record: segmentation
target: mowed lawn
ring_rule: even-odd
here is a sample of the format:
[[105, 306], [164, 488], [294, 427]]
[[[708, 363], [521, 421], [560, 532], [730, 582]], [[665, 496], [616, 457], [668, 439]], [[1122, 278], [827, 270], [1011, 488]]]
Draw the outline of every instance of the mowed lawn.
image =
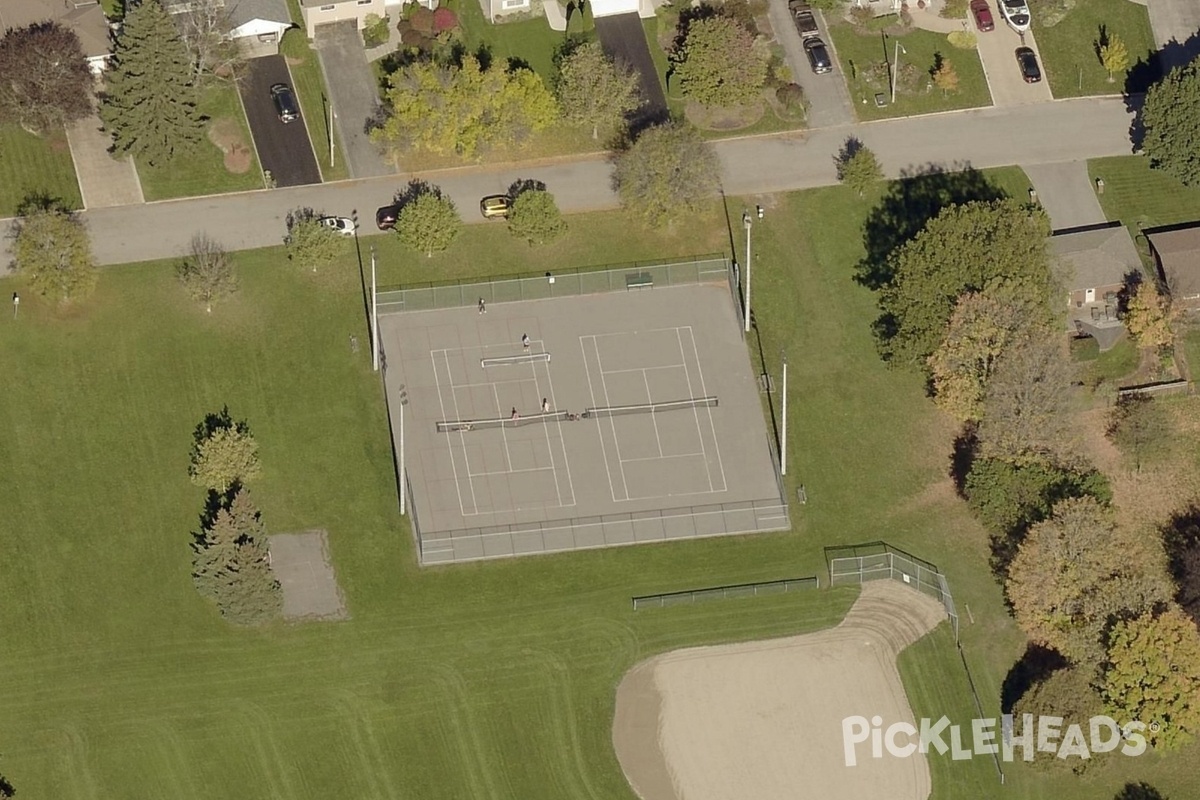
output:
[[[1146, 6], [1129, 0], [1089, 0], [1078, 4], [1058, 23], [1050, 27], [1040, 25], [1036, 9], [1033, 14], [1035, 34], [1046, 77], [1055, 98], [1094, 95], [1119, 94], [1125, 91], [1144, 92], [1153, 78], [1152, 71], [1148, 69], [1151, 54], [1157, 49]], [[1097, 53], [1103, 36], [1106, 42], [1114, 37], [1124, 42], [1129, 54], [1129, 69], [1114, 73], [1112, 82]], [[1127, 86], [1127, 76], [1133, 77]]]
[[[851, 278], [862, 249], [857, 229], [873, 202], [837, 187], [776, 198], [756, 232], [755, 312], [762, 335], [746, 342], [772, 366], [785, 349], [790, 359], [789, 481], [807, 485], [809, 503], [793, 509], [795, 532], [417, 570], [410, 533], [398, 515], [383, 396], [365, 351], [351, 353], [349, 334], [366, 341], [356, 259], [317, 277], [290, 267], [278, 248], [237, 255], [242, 291], [208, 316], [184, 298], [167, 263], [106, 269], [95, 296], [80, 308], [60, 313], [28, 301], [18, 322], [0, 324], [0, 368], [10, 379], [0, 397], [0, 549], [0, 625], [7, 635], [0, 654], [3, 772], [28, 797], [264, 798], [355, 797], [582, 799], [633, 797], [611, 752], [613, 688], [626, 669], [650, 654], [677, 647], [803, 632], [836, 624], [855, 597], [853, 590], [825, 590], [633, 612], [630, 595], [822, 572], [822, 546], [884, 538], [942, 566], [964, 617], [961, 637], [985, 703], [995, 706], [1004, 674], [1023, 647], [987, 570], [985, 537], [953, 494], [946, 473], [951, 431], [926, 400], [918, 377], [884, 368], [868, 334], [875, 299]], [[325, 528], [352, 620], [246, 631], [227, 628], [191, 587], [188, 544], [203, 497], [185, 478], [191, 431], [203, 415], [224, 405], [252, 426], [261, 448], [265, 474], [253, 487], [272, 532]], [[636, 231], [618, 213], [571, 218], [573, 231], [560, 247], [532, 250], [495, 225], [470, 227], [450, 257], [403, 256], [389, 240], [378, 240], [389, 281], [521, 271], [690, 254], [729, 240], [717, 211], [661, 237]], [[1019, 774], [989, 796], [1083, 798], [1111, 795], [1132, 772], [1127, 769], [1091, 782]], [[1138, 777], [1186, 797], [1181, 761], [1139, 763]], [[977, 785], [978, 765], [934, 769], [940, 798]], [[936, 716], [940, 699], [909, 681], [918, 713]], [[944, 642], [916, 657], [946, 664]]]
[[82, 207], [82, 201], [66, 136], [63, 131], [40, 137], [29, 133], [15, 124], [0, 125], [0, 217], [13, 216], [24, 199], [34, 195], [44, 195], [61, 200], [68, 208], [75, 209]]
[[[1149, 159], [1143, 156], [1121, 156], [1088, 161], [1088, 169], [1094, 186], [1096, 179], [1104, 179], [1104, 194], [1099, 194], [1098, 199], [1108, 219], [1124, 223], [1136, 239], [1139, 223], [1144, 227], [1153, 227], [1200, 220], [1200, 187], [1188, 187], [1162, 171], [1151, 168]], [[1145, 248], [1140, 241], [1139, 246], [1145, 254]]]

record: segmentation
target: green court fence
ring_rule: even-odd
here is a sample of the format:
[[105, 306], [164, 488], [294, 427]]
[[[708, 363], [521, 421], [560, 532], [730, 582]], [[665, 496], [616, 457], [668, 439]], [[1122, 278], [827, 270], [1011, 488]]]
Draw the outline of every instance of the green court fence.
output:
[[652, 595], [638, 596], [632, 598], [633, 610], [639, 610], [645, 608], [660, 608], [709, 600], [728, 598], [761, 596], [779, 594], [802, 589], [820, 588], [820, 579], [816, 576], [720, 586]]
[[722, 255], [704, 255], [672, 260], [603, 265], [536, 274], [515, 275], [474, 281], [460, 280], [421, 283], [380, 289], [377, 296], [379, 314], [475, 306], [481, 298], [488, 304], [621, 291], [638, 291], [655, 287], [731, 282], [731, 263]]

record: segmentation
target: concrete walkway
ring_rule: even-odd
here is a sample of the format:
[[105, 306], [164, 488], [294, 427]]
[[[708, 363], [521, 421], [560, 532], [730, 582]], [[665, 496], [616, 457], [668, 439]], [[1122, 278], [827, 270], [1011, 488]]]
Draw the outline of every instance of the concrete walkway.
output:
[[91, 115], [67, 127], [67, 137], [85, 209], [91, 209], [140, 204], [145, 202], [135, 166], [131, 157], [114, 158], [108, 151], [112, 141], [111, 137], [102, 130], [102, 123], [98, 116]]
[[1049, 215], [1053, 230], [1060, 230], [1101, 223], [1106, 221], [1087, 170], [1087, 161], [1075, 161], [1027, 165], [1021, 165], [1037, 193], [1039, 202]]

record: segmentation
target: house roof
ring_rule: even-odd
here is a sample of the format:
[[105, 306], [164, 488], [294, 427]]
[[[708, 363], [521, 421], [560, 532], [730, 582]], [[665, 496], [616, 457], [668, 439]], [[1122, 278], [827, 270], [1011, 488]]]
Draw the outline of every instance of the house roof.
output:
[[81, 5], [87, 0], [79, 0], [79, 8], [75, 0], [4, 0], [0, 5], [0, 31], [27, 26], [48, 21], [56, 21], [73, 30], [79, 38], [85, 55], [89, 58], [107, 55], [111, 52], [108, 22], [99, 4]]
[[1128, 273], [1141, 271], [1141, 261], [1127, 229], [1118, 222], [1107, 226], [1057, 232], [1050, 238], [1051, 251], [1073, 268], [1073, 274], [1067, 278], [1069, 292], [1123, 284]]
[[230, 22], [235, 29], [251, 21], [258, 19], [290, 25], [292, 22], [286, 0], [224, 0], [229, 12]]
[[304, 7], [317, 7], [327, 5], [333, 5], [341, 3], [347, 3], [356, 1], [354, 0], [301, 0], [301, 5]]
[[1195, 223], [1188, 226], [1156, 231], [1146, 231], [1146, 235], [1157, 257], [1165, 279], [1172, 293], [1180, 297], [1191, 297], [1200, 295], [1200, 223]]

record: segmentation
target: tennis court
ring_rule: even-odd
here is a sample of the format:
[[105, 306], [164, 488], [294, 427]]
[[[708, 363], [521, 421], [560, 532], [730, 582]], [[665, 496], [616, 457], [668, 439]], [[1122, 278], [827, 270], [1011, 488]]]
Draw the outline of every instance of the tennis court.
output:
[[787, 509], [782, 499], [760, 398], [727, 284], [664, 287], [504, 303], [389, 314], [380, 317], [389, 405], [397, 451], [400, 447], [399, 406], [404, 401], [404, 478], [422, 563], [429, 564], [788, 528]]

